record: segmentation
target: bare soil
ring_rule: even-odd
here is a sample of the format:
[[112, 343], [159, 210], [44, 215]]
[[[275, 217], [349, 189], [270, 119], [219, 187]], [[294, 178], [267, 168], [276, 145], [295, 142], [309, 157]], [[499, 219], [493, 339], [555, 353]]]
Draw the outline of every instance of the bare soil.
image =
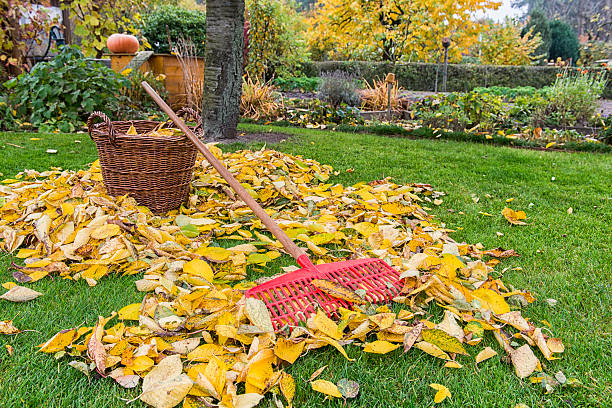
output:
[[279, 143], [284, 141], [289, 140], [295, 136], [282, 133], [272, 132], [253, 133], [247, 132], [239, 132], [239, 133], [236, 139], [230, 140], [224, 141], [226, 140], [219, 141], [222, 143], [236, 143], [234, 142], [242, 143], [261, 142], [273, 144]]

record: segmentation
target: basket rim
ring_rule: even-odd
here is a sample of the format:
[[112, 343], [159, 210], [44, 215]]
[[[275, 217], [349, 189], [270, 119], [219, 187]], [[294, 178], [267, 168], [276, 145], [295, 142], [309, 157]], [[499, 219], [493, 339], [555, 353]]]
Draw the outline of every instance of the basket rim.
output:
[[[145, 134], [139, 133], [135, 135], [129, 135], [124, 132], [120, 132], [117, 128], [117, 126], [127, 125], [135, 127], [145, 125], [154, 125], [157, 127], [167, 129], [166, 124], [171, 125], [172, 121], [165, 121], [165, 122], [150, 120], [131, 120], [127, 121], [113, 121], [111, 122], [115, 130], [115, 137], [122, 140], [137, 139], [150, 141], [151, 140], [176, 141], [182, 141], [184, 140], [189, 142], [189, 138], [182, 132], [178, 135], [166, 136], [167, 135], [153, 136], [149, 136]], [[92, 126], [91, 131], [92, 136], [105, 137], [108, 135], [108, 131], [107, 124], [103, 122], [99, 122]], [[193, 131], [198, 126], [197, 124], [194, 126], [189, 126]]]

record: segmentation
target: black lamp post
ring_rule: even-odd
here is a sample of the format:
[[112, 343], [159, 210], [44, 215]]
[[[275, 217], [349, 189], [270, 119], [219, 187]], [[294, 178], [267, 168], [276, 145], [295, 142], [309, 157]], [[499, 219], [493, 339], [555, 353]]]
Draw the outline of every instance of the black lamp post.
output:
[[447, 85], [447, 79], [448, 57], [448, 49], [451, 44], [451, 42], [450, 38], [446, 37], [442, 39], [442, 45], [444, 49], [444, 61], [443, 82], [443, 92], [446, 92], [447, 88], [446, 83]]

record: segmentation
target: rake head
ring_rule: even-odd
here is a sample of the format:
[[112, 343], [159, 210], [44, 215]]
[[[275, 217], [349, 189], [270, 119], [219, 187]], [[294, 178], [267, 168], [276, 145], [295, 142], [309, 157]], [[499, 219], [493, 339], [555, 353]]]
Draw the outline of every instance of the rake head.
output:
[[337, 311], [339, 307], [352, 308], [352, 303], [330, 296], [310, 283], [315, 279], [325, 279], [337, 282], [355, 291], [361, 289], [365, 290], [365, 300], [373, 304], [390, 302], [400, 292], [402, 285], [399, 278], [400, 274], [381, 259], [370, 258], [316, 265], [315, 268], [303, 268], [276, 278], [248, 290], [246, 296], [260, 299], [265, 303], [270, 313], [274, 329], [279, 330], [287, 324], [296, 326], [299, 321], [304, 321], [319, 308], [325, 311], [327, 315], [338, 317]]

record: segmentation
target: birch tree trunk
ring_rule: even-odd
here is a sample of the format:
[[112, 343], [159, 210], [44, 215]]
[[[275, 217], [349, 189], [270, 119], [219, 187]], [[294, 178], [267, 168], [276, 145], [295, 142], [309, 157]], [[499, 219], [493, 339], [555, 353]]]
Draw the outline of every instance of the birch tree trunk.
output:
[[244, 37], [244, 0], [207, 0], [206, 5], [206, 21], [205, 71], [204, 94], [202, 108], [204, 135], [207, 140], [231, 139], [236, 137], [242, 84], [242, 72]]

